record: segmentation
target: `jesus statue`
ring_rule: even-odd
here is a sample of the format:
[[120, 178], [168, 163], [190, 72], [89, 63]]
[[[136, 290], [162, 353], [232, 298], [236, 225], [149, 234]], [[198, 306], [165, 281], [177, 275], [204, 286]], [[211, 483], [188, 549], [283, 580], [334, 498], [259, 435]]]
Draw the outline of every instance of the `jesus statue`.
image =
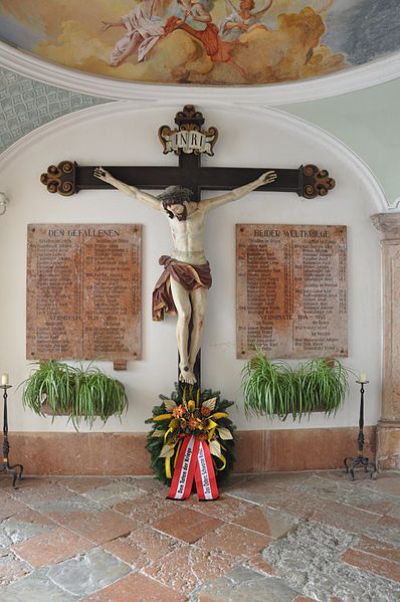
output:
[[[168, 218], [173, 240], [173, 249], [170, 256], [162, 255], [158, 261], [165, 268], [154, 289], [152, 305], [153, 313], [153, 320], [163, 320], [165, 314], [177, 314], [177, 344], [180, 358], [179, 365], [179, 378], [182, 383], [195, 384], [194, 366], [199, 349], [207, 304], [208, 291], [212, 283], [210, 267], [204, 253], [204, 234], [206, 218], [209, 210], [229, 202], [237, 200], [259, 187], [274, 182], [277, 176], [274, 171], [267, 171], [256, 180], [222, 195], [200, 201], [191, 199], [191, 190], [177, 186], [168, 187], [157, 197], [144, 192], [117, 179], [100, 166], [93, 171], [96, 177], [128, 195], [159, 211], [163, 211]], [[189, 338], [189, 324], [192, 317], [192, 330]]]

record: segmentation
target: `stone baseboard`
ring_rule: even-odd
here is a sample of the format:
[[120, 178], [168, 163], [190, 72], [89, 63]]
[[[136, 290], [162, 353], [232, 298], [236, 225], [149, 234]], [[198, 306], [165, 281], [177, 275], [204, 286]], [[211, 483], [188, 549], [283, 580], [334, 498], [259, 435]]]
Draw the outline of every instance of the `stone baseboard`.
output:
[[378, 465], [381, 470], [400, 470], [400, 421], [389, 421], [381, 420], [377, 426], [377, 459]]
[[[25, 474], [32, 475], [146, 475], [153, 474], [149, 465], [149, 455], [145, 447], [146, 433], [76, 433], [54, 432], [11, 432], [9, 436], [10, 446], [10, 463], [23, 463]], [[356, 454], [358, 429], [351, 427], [339, 428], [279, 430], [239, 431], [236, 449], [236, 459], [235, 472], [242, 473], [277, 471], [293, 471], [343, 468], [343, 457]], [[365, 451], [370, 458], [374, 458], [376, 446], [376, 427], [365, 427], [366, 442]]]

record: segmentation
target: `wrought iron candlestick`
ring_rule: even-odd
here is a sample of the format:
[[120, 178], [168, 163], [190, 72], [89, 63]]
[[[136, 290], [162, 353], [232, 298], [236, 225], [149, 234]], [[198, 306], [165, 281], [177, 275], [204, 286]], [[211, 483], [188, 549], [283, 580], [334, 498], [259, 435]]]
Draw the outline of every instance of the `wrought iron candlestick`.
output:
[[358, 453], [356, 457], [346, 457], [344, 460], [344, 464], [346, 469], [346, 473], [350, 473], [353, 481], [355, 477], [355, 468], [358, 466], [362, 466], [365, 473], [370, 473], [371, 478], [376, 478], [377, 470], [376, 464], [371, 461], [370, 462], [368, 457], [364, 456], [364, 434], [363, 430], [364, 426], [364, 395], [365, 391], [364, 386], [370, 381], [356, 381], [360, 386], [360, 395], [361, 393], [360, 404], [359, 431], [358, 436]]
[[3, 460], [2, 465], [0, 468], [0, 472], [8, 472], [12, 474], [12, 485], [15, 489], [17, 477], [20, 481], [22, 479], [23, 467], [21, 464], [10, 465], [9, 460], [9, 453], [10, 447], [8, 439], [8, 428], [7, 391], [13, 385], [3, 384], [5, 385], [0, 385], [0, 389], [3, 389], [4, 412], [3, 427]]

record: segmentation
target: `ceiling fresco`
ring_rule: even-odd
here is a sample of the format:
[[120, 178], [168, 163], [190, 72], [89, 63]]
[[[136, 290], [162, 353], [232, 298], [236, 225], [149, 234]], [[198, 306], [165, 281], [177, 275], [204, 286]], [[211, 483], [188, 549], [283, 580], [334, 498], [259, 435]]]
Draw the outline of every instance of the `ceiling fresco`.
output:
[[397, 52], [400, 46], [400, 0], [373, 1], [369, 0], [144, 0], [89, 0], [0, 0], [0, 40], [42, 59], [90, 74], [132, 82], [142, 82], [207, 85], [261, 85], [300, 81], [350, 69]]

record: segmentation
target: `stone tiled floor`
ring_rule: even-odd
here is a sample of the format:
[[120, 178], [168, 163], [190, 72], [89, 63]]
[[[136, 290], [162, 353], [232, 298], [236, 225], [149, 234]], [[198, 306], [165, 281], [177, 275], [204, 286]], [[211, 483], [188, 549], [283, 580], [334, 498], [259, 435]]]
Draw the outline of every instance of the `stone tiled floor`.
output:
[[60, 478], [26, 478], [17, 490], [11, 490], [9, 478], [0, 479], [0, 601], [5, 602], [69, 602], [81, 600], [89, 602], [223, 602], [304, 602], [312, 600], [331, 602], [379, 602], [400, 600], [400, 474], [382, 473], [376, 481], [364, 480], [361, 474], [353, 484], [340, 472], [309, 472], [254, 475], [233, 478], [222, 490], [221, 500], [201, 504], [194, 496], [184, 503], [165, 500], [167, 489], [150, 478], [100, 478], [94, 477]]

